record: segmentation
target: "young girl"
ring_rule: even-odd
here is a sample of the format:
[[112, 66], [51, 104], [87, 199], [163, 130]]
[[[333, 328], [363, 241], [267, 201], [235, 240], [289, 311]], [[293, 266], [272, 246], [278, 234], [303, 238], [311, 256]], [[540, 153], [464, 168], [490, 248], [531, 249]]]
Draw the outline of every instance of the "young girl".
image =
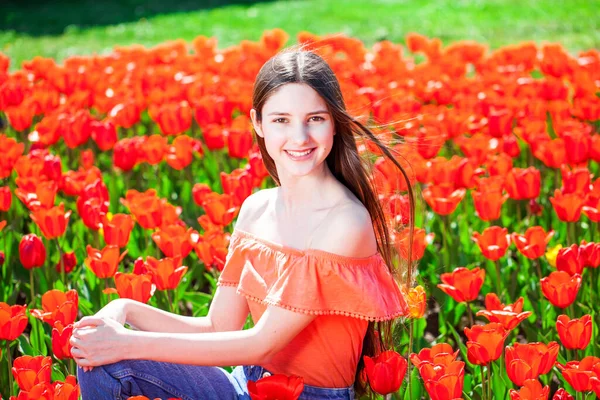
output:
[[[364, 355], [372, 356], [391, 348], [391, 329], [393, 320], [406, 314], [406, 306], [393, 271], [392, 249], [385, 215], [357, 149], [355, 133], [374, 141], [408, 179], [405, 172], [382, 143], [363, 125], [347, 113], [339, 85], [334, 73], [321, 57], [310, 51], [294, 50], [278, 53], [262, 67], [255, 82], [251, 118], [264, 163], [278, 187], [255, 192], [244, 201], [231, 237], [228, 253], [208, 315], [201, 318], [178, 316], [126, 298], [113, 301], [92, 317], [86, 317], [77, 323], [72, 335], [73, 355], [79, 367], [77, 375], [84, 400], [123, 399], [137, 394], [151, 398], [214, 399], [249, 399], [247, 382], [275, 374], [297, 375], [304, 379], [304, 389], [299, 399], [353, 399], [369, 392], [360, 374]], [[242, 330], [249, 312], [255, 324], [251, 329]], [[411, 204], [411, 222], [414, 218], [413, 195], [408, 184]], [[231, 374], [218, 366], [237, 365]], [[137, 330], [124, 329], [125, 321]]]

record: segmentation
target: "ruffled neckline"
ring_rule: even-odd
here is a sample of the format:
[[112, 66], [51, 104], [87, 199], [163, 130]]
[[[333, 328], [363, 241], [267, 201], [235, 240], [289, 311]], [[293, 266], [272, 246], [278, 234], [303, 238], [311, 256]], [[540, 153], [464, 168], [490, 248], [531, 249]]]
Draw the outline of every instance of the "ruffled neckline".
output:
[[318, 249], [308, 249], [302, 250], [274, 242], [260, 237], [252, 233], [236, 228], [233, 229], [232, 236], [237, 236], [251, 241], [270, 250], [282, 253], [287, 255], [291, 255], [301, 257], [311, 255], [330, 260], [339, 262], [359, 264], [371, 264], [377, 260], [383, 261], [383, 259], [380, 252], [378, 250], [375, 254], [365, 257], [356, 257], [346, 256]]

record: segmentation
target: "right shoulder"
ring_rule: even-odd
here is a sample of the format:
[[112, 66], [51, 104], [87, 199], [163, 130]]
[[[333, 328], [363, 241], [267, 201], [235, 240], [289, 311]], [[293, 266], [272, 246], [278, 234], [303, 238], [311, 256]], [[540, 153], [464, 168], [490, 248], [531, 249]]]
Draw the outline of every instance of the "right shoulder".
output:
[[269, 188], [267, 189], [263, 189], [253, 193], [244, 200], [242, 204], [235, 224], [235, 228], [239, 228], [240, 230], [249, 231], [247, 227], [263, 213], [269, 203], [269, 199], [273, 196], [274, 192], [277, 188]]

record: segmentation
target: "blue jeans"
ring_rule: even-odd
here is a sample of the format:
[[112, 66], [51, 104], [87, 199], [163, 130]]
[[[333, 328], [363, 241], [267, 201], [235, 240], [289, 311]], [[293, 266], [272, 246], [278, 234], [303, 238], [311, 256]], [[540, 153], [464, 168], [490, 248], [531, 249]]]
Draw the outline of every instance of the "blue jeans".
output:
[[[184, 400], [250, 400], [247, 385], [248, 381], [261, 379], [265, 373], [272, 374], [261, 366], [237, 366], [231, 373], [219, 367], [200, 366], [143, 360], [124, 360], [117, 363], [96, 367], [85, 373], [81, 367], [77, 367], [77, 376], [83, 400], [126, 400], [129, 396], [144, 395], [151, 400], [156, 399], [180, 398]], [[299, 400], [354, 400], [354, 386], [343, 388], [327, 388], [305, 385]]]

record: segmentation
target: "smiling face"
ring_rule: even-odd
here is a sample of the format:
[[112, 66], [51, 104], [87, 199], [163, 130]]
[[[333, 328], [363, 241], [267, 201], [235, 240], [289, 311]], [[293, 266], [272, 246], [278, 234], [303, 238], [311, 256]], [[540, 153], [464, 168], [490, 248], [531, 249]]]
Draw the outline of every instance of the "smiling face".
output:
[[306, 84], [288, 83], [276, 90], [264, 104], [261, 114], [261, 121], [257, 120], [256, 110], [251, 110], [251, 117], [257, 134], [265, 140], [266, 149], [276, 165], [278, 175], [288, 177], [308, 175], [326, 166], [325, 160], [332, 148], [335, 132], [334, 123], [326, 103], [315, 90]]

